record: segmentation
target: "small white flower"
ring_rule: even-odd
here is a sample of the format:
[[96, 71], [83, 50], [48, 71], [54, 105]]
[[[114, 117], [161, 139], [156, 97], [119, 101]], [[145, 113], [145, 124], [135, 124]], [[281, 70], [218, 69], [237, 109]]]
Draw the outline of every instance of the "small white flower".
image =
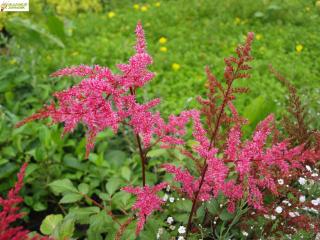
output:
[[264, 216], [266, 219], [270, 219], [270, 216], [266, 214], [264, 214]]
[[174, 220], [173, 217], [169, 216], [171, 217], [168, 217], [166, 221], [167, 221], [167, 223], [171, 225], [172, 224]]
[[287, 200], [283, 200], [282, 202], [287, 205], [289, 206], [293, 205]]
[[278, 206], [277, 208], [276, 206], [275, 212], [279, 214], [281, 214], [283, 210], [284, 209], [280, 206]]
[[180, 226], [178, 229], [178, 231], [181, 235], [182, 234], [186, 233], [186, 228], [184, 226]]
[[169, 200], [172, 204], [175, 200], [175, 198], [174, 197], [170, 197]]
[[308, 165], [306, 165], [306, 167], [307, 171], [312, 172], [312, 170], [310, 166]]
[[283, 185], [284, 184], [284, 180], [282, 179], [278, 179], [278, 183], [279, 185]]
[[179, 235], [178, 240], [184, 240], [186, 239], [182, 236], [180, 236]]
[[272, 215], [271, 216], [271, 220], [275, 220], [276, 218], [276, 216]]
[[246, 231], [242, 231], [243, 236], [247, 237], [249, 235]]
[[316, 200], [311, 200], [311, 202], [314, 206], [318, 206], [320, 203], [318, 200], [319, 199], [314, 199]]
[[302, 185], [304, 185], [306, 183], [306, 179], [302, 177], [301, 176], [298, 180], [298, 182]]
[[318, 173], [312, 173], [311, 176], [314, 177], [318, 177]]
[[156, 238], [159, 239], [160, 239], [160, 238], [163, 233], [163, 228], [159, 228], [157, 234]]
[[302, 195], [299, 197], [299, 201], [302, 203], [306, 201], [306, 197], [303, 195]]
[[168, 200], [169, 196], [166, 194], [165, 194], [162, 199], [162, 200], [166, 202]]
[[170, 190], [170, 185], [167, 185], [166, 190], [168, 193]]
[[172, 226], [169, 226], [169, 229], [173, 231], [173, 229], [174, 231], [176, 227], [174, 225], [170, 225]]
[[289, 216], [293, 218], [294, 216], [295, 218], [295, 213], [293, 212], [289, 212]]

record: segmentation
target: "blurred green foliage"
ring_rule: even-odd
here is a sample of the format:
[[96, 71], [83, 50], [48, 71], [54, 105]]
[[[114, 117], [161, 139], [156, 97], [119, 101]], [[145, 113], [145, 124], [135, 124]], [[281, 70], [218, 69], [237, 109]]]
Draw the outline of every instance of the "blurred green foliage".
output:
[[[120, 137], [108, 131], [99, 135], [95, 150], [88, 160], [84, 159], [84, 137], [80, 127], [72, 136], [61, 136], [61, 126], [48, 126], [42, 123], [31, 123], [18, 129], [14, 129], [14, 124], [33, 113], [50, 100], [52, 93], [77, 83], [77, 79], [58, 79], [49, 77], [50, 73], [66, 66], [84, 64], [91, 65], [96, 64], [108, 66], [114, 70], [116, 64], [126, 61], [133, 52], [134, 37], [133, 31], [138, 20], [142, 20], [146, 33], [149, 53], [155, 58], [152, 70], [156, 72], [156, 78], [139, 93], [141, 99], [162, 98], [162, 103], [159, 108], [165, 116], [171, 113], [178, 113], [184, 109], [197, 106], [196, 96], [204, 94], [206, 79], [203, 67], [208, 64], [218, 78], [222, 80], [224, 67], [223, 57], [233, 54], [237, 43], [242, 42], [247, 31], [255, 31], [256, 39], [253, 45], [254, 67], [252, 79], [241, 82], [238, 86], [250, 86], [251, 92], [239, 97], [235, 104], [241, 113], [250, 120], [248, 131], [271, 111], [280, 116], [285, 110], [284, 106], [286, 90], [268, 71], [269, 63], [289, 78], [298, 89], [303, 101], [310, 105], [309, 114], [315, 118], [319, 118], [320, 88], [319, 84], [320, 66], [317, 57], [320, 53], [320, 12], [314, 1], [282, 0], [228, 0], [224, 1], [194, 0], [159, 1], [73, 1], [45, 1], [31, 1], [30, 13], [0, 15], [2, 32], [0, 42], [0, 190], [5, 192], [14, 182], [13, 176], [23, 161], [30, 162], [27, 171], [27, 187], [24, 191], [25, 203], [36, 216], [42, 216], [41, 213], [52, 214], [48, 221], [54, 221], [60, 231], [43, 227], [42, 232], [60, 237], [69, 236], [75, 223], [89, 224], [88, 233], [89, 239], [100, 239], [102, 233], [116, 234], [109, 217], [77, 193], [84, 189], [89, 196], [102, 198], [104, 204], [119, 212], [129, 210], [134, 199], [118, 190], [122, 186], [139, 182], [140, 174], [139, 158], [135, 151], [135, 145], [129, 132], [125, 128]], [[157, 164], [174, 156], [176, 161], [184, 161], [182, 156], [174, 152], [170, 154], [154, 151], [150, 153], [149, 170], [155, 173]], [[76, 189], [71, 193], [53, 188], [61, 180], [64, 186], [71, 185]], [[71, 202], [79, 203], [77, 208], [68, 210], [69, 214], [63, 219], [57, 215], [66, 210]], [[156, 183], [158, 175], [148, 174], [148, 184]], [[162, 219], [147, 223], [151, 226], [160, 226]], [[141, 239], [150, 239], [147, 232], [142, 234]], [[182, 208], [181, 221], [185, 221], [186, 215]], [[158, 41], [163, 37], [167, 39], [166, 44]], [[69, 221], [68, 215], [76, 215]], [[148, 228], [153, 233], [158, 229]], [[320, 127], [319, 120], [314, 127]], [[134, 232], [133, 227], [127, 234]]]

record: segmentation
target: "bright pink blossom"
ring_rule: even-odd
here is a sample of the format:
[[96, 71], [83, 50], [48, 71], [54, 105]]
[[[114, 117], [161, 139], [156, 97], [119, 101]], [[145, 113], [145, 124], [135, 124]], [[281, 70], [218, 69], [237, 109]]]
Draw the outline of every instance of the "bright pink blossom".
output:
[[161, 183], [152, 187], [151, 186], [137, 187], [132, 187], [128, 186], [121, 189], [137, 196], [137, 199], [132, 209], [134, 210], [138, 210], [137, 217], [138, 215], [138, 221], [136, 229], [136, 236], [137, 234], [137, 237], [143, 228], [146, 221], [147, 217], [157, 210], [161, 210], [161, 206], [165, 202], [156, 194], [168, 185], [167, 183]]
[[37, 235], [32, 238], [28, 236], [29, 231], [20, 226], [10, 226], [13, 224], [19, 219], [22, 218], [23, 214], [18, 212], [19, 210], [18, 204], [23, 203], [23, 198], [18, 195], [20, 191], [23, 186], [23, 179], [26, 171], [27, 163], [24, 163], [21, 168], [18, 174], [18, 179], [13, 188], [8, 192], [7, 199], [0, 197], [0, 205], [2, 208], [0, 212], [0, 217], [1, 221], [0, 228], [0, 240], [50, 240], [46, 237], [41, 237]]

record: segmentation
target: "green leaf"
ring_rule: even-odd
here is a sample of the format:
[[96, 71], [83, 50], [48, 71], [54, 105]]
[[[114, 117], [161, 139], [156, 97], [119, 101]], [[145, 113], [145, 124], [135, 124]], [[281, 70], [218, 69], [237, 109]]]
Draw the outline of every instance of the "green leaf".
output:
[[65, 218], [61, 225], [59, 227], [59, 239], [63, 240], [68, 239], [70, 239], [73, 235], [75, 228], [75, 220], [72, 218]]
[[73, 185], [71, 181], [68, 179], [60, 179], [62, 180], [57, 180], [53, 182], [52, 181], [49, 185], [53, 192], [57, 194], [67, 192], [73, 192], [77, 193], [78, 191]]
[[131, 176], [131, 171], [127, 166], [123, 166], [121, 169], [121, 176], [128, 181], [130, 180]]
[[49, 15], [51, 16], [47, 16], [47, 25], [50, 32], [51, 33], [56, 36], [60, 38], [63, 42], [65, 38], [65, 36], [64, 23], [57, 17], [53, 15]]
[[219, 209], [219, 205], [218, 201], [214, 200], [212, 200], [206, 204], [207, 206], [208, 211], [212, 214], [215, 215], [218, 213]]
[[77, 207], [76, 208], [72, 208], [69, 210], [69, 214], [73, 214], [75, 217], [76, 221], [82, 224], [88, 224], [89, 222], [90, 216], [97, 214], [101, 211], [100, 210], [98, 207], [85, 207], [81, 208]]
[[122, 151], [118, 150], [111, 150], [113, 151], [108, 151], [105, 156], [105, 157], [110, 164], [116, 167], [120, 167], [123, 164], [127, 157], [126, 153]]
[[67, 203], [71, 203], [76, 202], [82, 199], [83, 196], [81, 194], [77, 193], [66, 193], [63, 197], [63, 198], [58, 202], [63, 204]]
[[166, 151], [167, 152], [165, 149], [161, 149], [161, 148], [159, 149], [155, 149], [148, 152], [147, 156], [150, 157], [158, 157], [166, 155]]
[[84, 194], [88, 194], [89, 190], [89, 185], [85, 183], [80, 183], [82, 184], [79, 184], [78, 188], [81, 193]]
[[112, 225], [113, 220], [112, 219], [109, 215], [107, 215], [106, 211], [102, 211], [96, 215], [91, 216], [90, 219], [90, 225], [89, 229], [95, 232], [99, 232], [100, 233], [105, 232], [109, 231], [108, 230]]
[[28, 31], [27, 33], [32, 37], [35, 42], [39, 42], [40, 41], [44, 42], [48, 41], [62, 48], [66, 47], [65, 46], [63, 42], [58, 38], [47, 31], [46, 30], [46, 29], [39, 25], [33, 22], [28, 19], [24, 19], [17, 17], [12, 18], [8, 21], [13, 25]]
[[114, 194], [115, 191], [119, 188], [120, 184], [120, 179], [115, 177], [111, 178], [110, 178], [106, 185], [106, 189], [107, 191], [110, 195]]
[[221, 213], [220, 212], [219, 216], [222, 221], [228, 221], [234, 218], [234, 214], [229, 213], [227, 210], [228, 209], [223, 209]]
[[50, 235], [57, 226], [63, 219], [63, 215], [61, 214], [56, 215], [52, 214], [47, 216], [46, 216], [44, 220], [43, 220], [41, 225], [40, 228], [41, 233], [46, 235]]
[[275, 109], [275, 103], [271, 101], [267, 101], [264, 96], [260, 96], [251, 101], [251, 102], [244, 110], [244, 117], [249, 120], [249, 123], [252, 129], [255, 126], [262, 120], [270, 113]]
[[129, 208], [128, 203], [129, 199], [131, 198], [131, 194], [128, 193], [123, 191], [119, 191], [121, 192], [117, 192], [112, 198], [112, 203], [118, 207], [127, 209]]

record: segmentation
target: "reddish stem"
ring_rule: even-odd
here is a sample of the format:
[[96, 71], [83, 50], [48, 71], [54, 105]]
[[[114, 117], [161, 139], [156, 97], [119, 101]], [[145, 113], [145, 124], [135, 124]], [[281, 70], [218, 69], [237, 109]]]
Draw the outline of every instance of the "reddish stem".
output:
[[140, 159], [141, 157], [142, 172], [143, 188], [146, 184], [146, 179], [145, 170], [146, 172], [145, 167], [145, 156], [143, 151], [141, 142], [140, 137], [137, 133], [136, 136], [136, 137], [139, 149]]
[[[199, 194], [203, 185], [206, 172], [208, 168], [208, 163], [207, 165], [206, 161], [201, 174], [201, 178], [198, 190], [195, 194], [192, 204], [192, 206], [188, 221], [186, 233], [186, 240], [188, 237], [188, 235], [191, 228], [192, 220], [195, 210], [198, 199]], [[228, 84], [228, 87], [225, 95], [224, 96], [223, 102], [218, 116], [216, 125], [210, 140], [210, 145], [208, 150], [209, 150], [214, 146], [220, 124], [221, 118], [228, 101], [228, 96], [230, 92], [232, 83], [234, 81], [230, 81], [230, 84]], [[236, 76], [238, 69], [235, 72], [234, 76]]]

